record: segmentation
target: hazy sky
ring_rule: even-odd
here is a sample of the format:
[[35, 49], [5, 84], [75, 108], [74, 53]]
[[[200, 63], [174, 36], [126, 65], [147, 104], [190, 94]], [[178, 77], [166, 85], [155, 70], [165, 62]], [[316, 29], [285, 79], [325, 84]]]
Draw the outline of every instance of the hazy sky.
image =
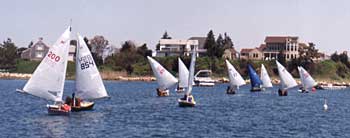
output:
[[314, 42], [318, 48], [327, 53], [331, 53], [336, 50], [340, 51], [348, 50], [350, 35], [350, 0], [170, 0], [52, 0], [2, 0], [0, 4], [0, 12], [1, 18], [0, 29], [0, 40], [4, 40], [9, 36], [19, 46], [27, 46], [30, 41], [42, 36], [47, 44], [52, 44], [65, 29], [69, 24], [71, 18], [73, 21], [72, 25], [74, 34], [79, 33], [90, 38], [96, 35], [102, 35], [115, 45], [119, 46], [122, 41], [129, 40], [133, 40], [139, 43], [147, 43], [149, 47], [153, 48], [166, 29], [171, 37], [181, 39], [186, 39], [192, 36], [205, 36], [211, 28], [217, 37], [219, 33], [227, 32], [231, 37], [237, 49], [245, 47], [255, 47], [262, 43], [266, 35], [295, 35], [300, 37], [301, 41], [308, 42]]

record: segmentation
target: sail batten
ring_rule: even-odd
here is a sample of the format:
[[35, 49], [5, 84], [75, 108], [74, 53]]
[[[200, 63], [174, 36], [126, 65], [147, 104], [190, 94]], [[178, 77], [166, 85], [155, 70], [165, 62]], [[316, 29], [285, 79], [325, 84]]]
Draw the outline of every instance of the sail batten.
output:
[[297, 83], [290, 73], [286, 70], [284, 66], [282, 65], [276, 60], [276, 62], [278, 69], [279, 76], [281, 80], [281, 85], [283, 89], [287, 89], [297, 86]]
[[185, 65], [180, 58], [178, 58], [178, 62], [179, 78], [179, 87], [186, 88], [184, 87], [188, 87], [189, 71]]
[[238, 88], [239, 86], [243, 85], [247, 84], [246, 83], [242, 77], [239, 73], [227, 59], [226, 62], [227, 67], [228, 71], [228, 74], [231, 87], [232, 86], [234, 86]]
[[78, 44], [76, 50], [76, 81], [75, 85], [76, 91], [76, 96], [82, 99], [94, 100], [106, 97], [108, 97], [108, 95], [96, 65], [91, 53], [86, 44], [82, 36], [78, 35]]
[[50, 47], [48, 52], [43, 59], [34, 72], [32, 76], [24, 86], [23, 91], [29, 94], [42, 98], [49, 100], [58, 102], [62, 101], [63, 92], [66, 73], [67, 66], [67, 62], [69, 47], [69, 43], [71, 30], [69, 26], [65, 31], [55, 43]]
[[261, 68], [261, 80], [264, 88], [274, 87], [273, 86], [271, 82], [271, 80], [266, 69], [264, 65], [262, 63]]
[[172, 86], [176, 84], [179, 81], [176, 78], [154, 59], [148, 56], [147, 57], [149, 62], [151, 66], [153, 72], [156, 78], [157, 82], [159, 86], [159, 88], [163, 89], [167, 89]]

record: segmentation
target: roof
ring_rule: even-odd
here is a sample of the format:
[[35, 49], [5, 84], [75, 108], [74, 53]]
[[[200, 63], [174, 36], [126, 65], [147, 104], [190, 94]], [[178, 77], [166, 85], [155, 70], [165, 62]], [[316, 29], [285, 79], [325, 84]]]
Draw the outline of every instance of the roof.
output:
[[191, 37], [187, 40], [198, 40], [199, 49], [204, 49], [204, 45], [206, 40], [206, 37]]
[[241, 49], [241, 52], [239, 53], [248, 53], [252, 51], [253, 50], [255, 49], [249, 48], [245, 48]]
[[262, 44], [258, 47], [256, 48], [260, 51], [262, 51], [267, 47], [266, 44]]
[[295, 43], [298, 39], [298, 37], [294, 36], [267, 36], [265, 39], [265, 43], [285, 43], [289, 40], [290, 41], [295, 41]]

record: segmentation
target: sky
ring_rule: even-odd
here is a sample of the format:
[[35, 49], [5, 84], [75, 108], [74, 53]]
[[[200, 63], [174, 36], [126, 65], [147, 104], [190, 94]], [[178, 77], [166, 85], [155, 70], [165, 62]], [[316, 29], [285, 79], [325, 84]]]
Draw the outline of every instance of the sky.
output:
[[212, 28], [216, 37], [220, 33], [227, 32], [233, 41], [236, 49], [256, 47], [263, 43], [266, 36], [286, 35], [291, 36], [299, 36], [301, 42], [314, 42], [319, 50], [330, 54], [336, 51], [340, 52], [348, 49], [350, 45], [347, 40], [350, 39], [350, 1], [348, 0], [2, 0], [0, 6], [0, 42], [10, 37], [18, 47], [27, 47], [30, 41], [35, 41], [40, 37], [44, 37], [44, 42], [50, 45], [54, 43], [67, 27], [72, 19], [73, 38], [76, 38], [75, 34], [79, 32], [82, 35], [91, 38], [96, 35], [102, 35], [114, 45], [120, 46], [123, 41], [132, 40], [140, 44], [147, 43], [150, 48], [154, 49], [156, 44], [166, 30], [173, 39], [187, 39], [193, 36], [200, 36], [205, 37]]

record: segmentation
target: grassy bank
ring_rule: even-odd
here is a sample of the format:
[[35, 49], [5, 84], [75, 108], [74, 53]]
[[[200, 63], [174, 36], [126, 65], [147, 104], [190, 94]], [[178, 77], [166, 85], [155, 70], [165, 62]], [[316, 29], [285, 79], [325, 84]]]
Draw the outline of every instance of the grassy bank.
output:
[[[327, 60], [317, 63], [315, 63], [313, 67], [307, 71], [318, 81], [337, 82], [350, 82], [350, 69], [345, 65], [340, 62], [335, 62], [331, 60]], [[139, 77], [146, 76], [144, 77], [154, 76], [146, 59], [132, 65], [134, 71], [130, 74], [126, 74], [128, 73], [120, 67], [113, 65], [103, 65], [99, 66], [99, 68], [101, 75], [104, 79], [114, 80], [119, 77]], [[273, 78], [278, 78], [278, 73], [275, 61], [255, 61], [237, 60], [233, 60], [229, 62], [231, 62], [234, 66], [242, 75], [245, 79], [249, 79], [248, 76], [246, 67], [248, 63], [253, 65], [259, 74], [260, 70], [261, 64], [264, 64], [269, 74]], [[212, 69], [214, 77], [219, 78], [227, 76], [226, 65], [224, 59], [210, 59], [206, 57], [202, 57], [197, 60], [196, 70], [207, 69]], [[11, 73], [33, 73], [35, 69], [39, 64], [41, 62], [35, 61], [18, 60], [16, 63], [16, 69], [11, 71]], [[159, 62], [173, 74], [177, 76], [178, 69], [177, 58], [175, 57], [170, 57], [166, 58], [155, 58]], [[67, 79], [74, 79], [75, 73], [75, 62], [68, 62], [67, 75]], [[292, 74], [295, 78], [299, 78], [299, 75], [297, 69], [292, 67], [288, 67], [288, 62], [287, 64], [287, 68]], [[185, 64], [189, 67], [190, 58], [185, 57], [183, 60]]]

